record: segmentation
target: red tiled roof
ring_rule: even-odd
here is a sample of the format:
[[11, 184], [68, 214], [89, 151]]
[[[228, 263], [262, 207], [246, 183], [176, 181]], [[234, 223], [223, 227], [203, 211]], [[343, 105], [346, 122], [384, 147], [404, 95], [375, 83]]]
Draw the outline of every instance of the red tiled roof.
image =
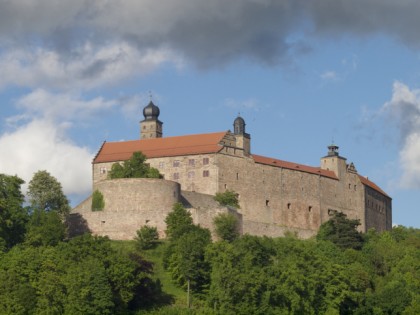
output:
[[251, 155], [256, 163], [268, 165], [283, 168], [310, 173], [338, 180], [338, 178], [333, 171], [325, 170], [317, 167], [313, 167], [295, 163], [285, 161], [271, 158], [257, 155]]
[[374, 183], [372, 182], [368, 179], [367, 178], [360, 175], [359, 176], [359, 177], [362, 183], [363, 184], [373, 189], [390, 198], [381, 188]]
[[135, 151], [140, 151], [149, 158], [175, 156], [199, 154], [214, 153], [221, 151], [222, 147], [219, 143], [226, 134], [228, 132], [217, 132], [219, 133], [214, 133], [191, 135], [171, 137], [147, 139], [129, 141], [113, 142], [105, 142], [92, 162], [97, 163], [121, 161], [128, 160]]

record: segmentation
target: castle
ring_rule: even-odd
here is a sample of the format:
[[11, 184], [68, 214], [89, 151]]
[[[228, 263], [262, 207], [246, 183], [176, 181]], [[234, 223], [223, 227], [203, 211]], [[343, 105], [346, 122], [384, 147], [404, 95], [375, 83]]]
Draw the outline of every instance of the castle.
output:
[[[316, 234], [321, 224], [329, 219], [333, 212], [343, 212], [350, 218], [360, 220], [360, 231], [365, 232], [372, 227], [379, 231], [392, 229], [392, 199], [379, 187], [367, 178], [359, 175], [353, 163], [347, 164], [345, 158], [340, 156], [337, 145], [329, 145], [327, 155], [320, 159], [320, 167], [312, 167], [251, 153], [251, 136], [246, 132], [244, 119], [239, 116], [234, 120], [232, 131], [169, 137], [163, 137], [163, 124], [159, 119], [160, 109], [151, 101], [143, 110], [144, 119], [140, 123], [140, 140], [103, 143], [92, 163], [93, 181], [93, 190], [99, 190], [104, 196], [105, 206], [102, 211], [91, 211], [91, 196], [73, 209], [72, 214], [80, 216], [94, 234], [106, 235], [114, 239], [132, 239], [137, 229], [144, 225], [156, 226], [160, 234], [164, 236], [165, 226], [164, 220], [175, 202], [182, 202], [191, 213], [195, 223], [213, 230], [212, 219], [220, 213], [233, 213], [238, 217], [241, 233], [254, 235], [281, 236], [288, 232], [296, 233], [300, 238], [308, 238]], [[147, 156], [147, 163], [159, 170], [165, 179], [107, 179], [107, 174], [113, 164], [129, 159], [135, 151], [140, 151]], [[215, 193], [233, 189], [238, 195], [240, 209], [236, 210], [221, 206], [212, 199]]]

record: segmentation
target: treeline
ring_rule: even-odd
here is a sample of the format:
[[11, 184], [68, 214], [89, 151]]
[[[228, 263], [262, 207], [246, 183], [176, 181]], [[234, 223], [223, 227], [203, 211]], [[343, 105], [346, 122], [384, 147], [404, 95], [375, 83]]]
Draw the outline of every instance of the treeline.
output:
[[[24, 202], [20, 187], [23, 181], [17, 177], [0, 174], [0, 314], [359, 314], [420, 314], [420, 230], [398, 226], [385, 233], [369, 232], [363, 235], [357, 232], [358, 221], [348, 219], [338, 212], [326, 223], [322, 225], [317, 237], [309, 240], [300, 240], [291, 234], [282, 238], [274, 238], [238, 235], [236, 216], [225, 214], [216, 217], [214, 223], [219, 240], [213, 241], [208, 230], [194, 224], [190, 213], [180, 204], [175, 204], [165, 221], [167, 225], [167, 240], [159, 240], [156, 227], [140, 226], [132, 250], [122, 250], [107, 238], [84, 235], [69, 239], [65, 223], [70, 207], [58, 181], [44, 170], [36, 173], [29, 184], [28, 203]], [[163, 252], [158, 258], [175, 285], [191, 297], [180, 302], [163, 291], [159, 275], [154, 273], [154, 264], [146, 259], [156, 252]], [[229, 191], [224, 195], [217, 195], [218, 201], [236, 208], [235, 193]]]

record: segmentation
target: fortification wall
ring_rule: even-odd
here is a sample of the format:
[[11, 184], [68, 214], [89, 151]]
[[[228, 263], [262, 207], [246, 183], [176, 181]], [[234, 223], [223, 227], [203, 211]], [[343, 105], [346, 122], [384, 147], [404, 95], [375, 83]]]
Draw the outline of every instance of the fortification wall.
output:
[[[219, 191], [232, 190], [238, 193], [241, 208], [239, 212], [244, 216], [244, 232], [260, 235], [267, 225], [273, 230], [266, 235], [279, 236], [283, 234], [283, 228], [287, 230], [294, 229], [316, 231], [321, 223], [320, 192], [320, 179], [318, 175], [255, 163], [252, 159], [229, 156], [220, 154], [217, 161], [219, 168]], [[256, 225], [245, 229], [245, 222]]]
[[390, 230], [392, 227], [392, 218], [391, 199], [383, 195], [368, 187], [367, 186], [365, 191], [366, 213], [366, 229], [374, 228], [377, 231], [381, 231]]
[[215, 217], [221, 214], [225, 214], [229, 213], [234, 215], [238, 220], [238, 231], [241, 235], [243, 232], [243, 228], [242, 215], [234, 209], [227, 207], [221, 206], [214, 200], [214, 196], [212, 195], [203, 194], [194, 192], [182, 191], [182, 201], [187, 210], [189, 210], [192, 216], [194, 223], [210, 230], [214, 239], [216, 238], [216, 235], [213, 223]]
[[253, 221], [245, 220], [244, 219], [242, 228], [243, 234], [247, 234], [259, 236], [277, 237], [281, 237], [286, 235], [289, 233], [293, 234], [300, 238], [305, 239], [309, 238], [316, 235], [316, 231], [309, 229], [293, 228], [291, 227], [279, 226], [275, 224], [265, 223]]
[[105, 206], [102, 211], [91, 211], [91, 199], [88, 199], [72, 211], [73, 214], [79, 213], [87, 223], [89, 228], [93, 234], [104, 236], [106, 235], [113, 239], [133, 239], [138, 229], [143, 225], [156, 226], [162, 238], [166, 228], [164, 220], [167, 215], [172, 209], [173, 204], [180, 200], [180, 185], [175, 182], [158, 179], [115, 179], [98, 182], [94, 185], [94, 189], [98, 190], [104, 195]]
[[288, 230], [293, 230], [303, 237], [309, 237], [316, 233], [322, 223], [328, 220], [333, 211], [344, 212], [350, 219], [359, 219], [361, 223], [360, 230], [365, 231], [364, 187], [356, 173], [342, 172], [340, 180], [329, 178], [295, 169], [280, 168], [256, 163], [251, 159], [219, 154], [216, 162], [219, 167], [219, 191], [232, 190], [238, 193], [241, 207], [239, 212], [243, 214], [244, 222], [244, 232], [260, 235], [261, 231], [267, 230], [266, 235], [277, 236]]

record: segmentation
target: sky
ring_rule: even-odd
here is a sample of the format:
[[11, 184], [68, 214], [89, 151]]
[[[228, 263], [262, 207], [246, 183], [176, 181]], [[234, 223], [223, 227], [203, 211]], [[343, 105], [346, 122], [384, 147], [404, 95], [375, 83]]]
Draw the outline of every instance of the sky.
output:
[[393, 198], [393, 223], [420, 228], [420, 35], [420, 1], [414, 0], [238, 0], [234, 1], [214, 0], [71, 0], [0, 0], [0, 173], [17, 175], [26, 181], [23, 190], [37, 170], [47, 170], [60, 181], [73, 206], [91, 194], [91, 162], [103, 142], [138, 139], [143, 107], [151, 100], [160, 107], [164, 136], [172, 136], [232, 130], [234, 120], [239, 113], [246, 121], [246, 131], [251, 134], [251, 151], [257, 154], [317, 167], [332, 141], [340, 147], [340, 154], [353, 163], [360, 174], [375, 182]]

